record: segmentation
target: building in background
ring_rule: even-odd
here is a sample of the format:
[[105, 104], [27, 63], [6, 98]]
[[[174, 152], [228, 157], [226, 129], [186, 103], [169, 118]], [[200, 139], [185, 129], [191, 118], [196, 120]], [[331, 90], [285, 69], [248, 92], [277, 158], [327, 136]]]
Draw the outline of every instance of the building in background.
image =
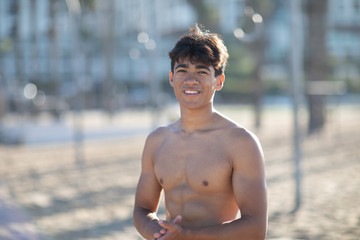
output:
[[[178, 37], [197, 22], [197, 13], [187, 0], [133, 0], [111, 1], [61, 0], [1, 0], [0, 5], [0, 72], [1, 84], [9, 104], [8, 110], [19, 110], [28, 100], [24, 94], [24, 88], [29, 82], [37, 85], [37, 94], [31, 101], [41, 107], [55, 98], [52, 105], [63, 102], [62, 107], [67, 104], [73, 109], [80, 102], [83, 107], [90, 107], [116, 109], [120, 107], [139, 105], [146, 105], [149, 101], [155, 105], [164, 100], [157, 97], [157, 93], [167, 79], [169, 68], [168, 52]], [[343, 1], [329, 0], [327, 46], [330, 58], [334, 67], [334, 78], [346, 78], [353, 82], [359, 81], [360, 43], [360, 0], [349, 0]], [[270, 79], [287, 78], [287, 68], [286, 63], [290, 46], [289, 6], [286, 0], [274, 0], [276, 8], [266, 24], [265, 34], [267, 41], [264, 65], [262, 69], [263, 75]], [[218, 12], [218, 18], [221, 34], [232, 39], [224, 41], [235, 42], [233, 34], [245, 6], [245, 0], [225, 0], [221, 1], [207, 0], [206, 3]], [[80, 4], [82, 12], [77, 12], [76, 6]]]
[[353, 84], [354, 87], [359, 86], [360, 78], [360, 0], [349, 0], [343, 1], [329, 0], [328, 21], [329, 32], [328, 34], [327, 43], [328, 51], [334, 59], [332, 64], [334, 65], [333, 74], [334, 78], [346, 80], [350, 88]]

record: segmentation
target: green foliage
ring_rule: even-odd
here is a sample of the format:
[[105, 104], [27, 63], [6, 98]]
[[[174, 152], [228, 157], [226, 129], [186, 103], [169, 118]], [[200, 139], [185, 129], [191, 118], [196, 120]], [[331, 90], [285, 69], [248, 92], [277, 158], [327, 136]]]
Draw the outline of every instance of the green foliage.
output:
[[265, 80], [264, 83], [265, 91], [267, 95], [286, 95], [288, 91], [290, 86], [289, 87], [290, 82], [285, 80]]
[[6, 53], [10, 51], [11, 51], [12, 47], [13, 47], [13, 43], [11, 39], [10, 38], [7, 38], [3, 39], [0, 43], [0, 53]]
[[59, 88], [59, 83], [50, 79], [48, 81], [44, 81], [36, 79], [30, 79], [30, 82], [36, 85], [38, 90], [41, 91], [45, 92], [48, 95], [55, 95]]
[[349, 93], [360, 93], [360, 79], [356, 80], [358, 81], [354, 81], [348, 80], [346, 82], [346, 88], [347, 88]]
[[215, 7], [206, 3], [206, 0], [187, 0], [187, 1], [193, 8], [196, 12], [198, 17], [198, 23], [204, 25], [207, 29], [211, 29], [214, 33], [219, 31], [219, 17], [220, 19], [218, 8]]
[[80, 3], [83, 9], [84, 7], [86, 8], [93, 11], [94, 9], [95, 11], [96, 4], [95, 0], [80, 0]]
[[255, 60], [250, 51], [246, 48], [240, 44], [232, 44], [228, 46], [229, 56], [230, 54], [228, 65], [226, 71], [226, 79], [224, 87], [222, 91], [223, 95], [228, 93], [231, 94], [244, 94], [246, 95], [252, 92], [252, 88], [251, 77], [255, 69]]

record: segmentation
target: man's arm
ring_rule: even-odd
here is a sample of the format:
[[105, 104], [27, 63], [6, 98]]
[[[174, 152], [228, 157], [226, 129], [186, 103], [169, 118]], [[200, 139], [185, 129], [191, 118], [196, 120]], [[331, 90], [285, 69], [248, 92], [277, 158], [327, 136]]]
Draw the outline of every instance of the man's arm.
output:
[[194, 240], [248, 240], [264, 240], [266, 235], [267, 223], [267, 211], [266, 188], [264, 168], [264, 160], [262, 150], [257, 138], [245, 130], [238, 129], [231, 134], [232, 136], [226, 144], [229, 146], [229, 152], [232, 157], [231, 161], [233, 168], [233, 172], [232, 181], [234, 196], [241, 213], [241, 218], [233, 221], [205, 228], [197, 229], [186, 229], [176, 224], [165, 221], [160, 221], [160, 225], [167, 229], [167, 233], [157, 240], [179, 239]]
[[149, 135], [146, 141], [142, 157], [142, 162], [141, 173], [139, 181], [137, 187], [135, 198], [135, 203], [133, 216], [134, 220], [134, 225], [138, 231], [144, 238], [149, 239], [154, 239], [154, 233], [159, 232], [163, 232], [162, 227], [158, 223], [158, 219], [156, 214], [159, 204], [160, 197], [162, 189], [161, 185], [159, 184], [154, 172], [153, 155], [158, 146], [159, 138], [160, 138], [159, 133], [156, 131]]

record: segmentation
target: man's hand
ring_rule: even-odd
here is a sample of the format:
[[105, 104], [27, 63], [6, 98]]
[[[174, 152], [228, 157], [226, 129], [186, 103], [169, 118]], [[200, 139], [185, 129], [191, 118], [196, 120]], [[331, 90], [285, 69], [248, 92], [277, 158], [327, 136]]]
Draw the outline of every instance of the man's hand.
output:
[[158, 221], [159, 225], [163, 227], [160, 231], [160, 232], [154, 234], [154, 240], [167, 240], [176, 239], [180, 236], [182, 231], [182, 227], [178, 224], [181, 222], [182, 218], [179, 214], [172, 222], [161, 220]]

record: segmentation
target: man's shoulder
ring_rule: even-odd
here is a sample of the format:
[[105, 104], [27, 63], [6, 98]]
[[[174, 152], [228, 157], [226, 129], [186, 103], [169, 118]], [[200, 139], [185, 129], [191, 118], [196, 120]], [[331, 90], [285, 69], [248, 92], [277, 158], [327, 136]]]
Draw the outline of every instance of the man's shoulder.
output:
[[147, 137], [145, 143], [144, 149], [144, 153], [146, 153], [153, 154], [156, 150], [160, 148], [162, 144], [166, 141], [167, 136], [169, 135], [169, 131], [170, 131], [168, 126], [160, 126], [162, 127], [158, 127], [151, 132]]
[[162, 139], [167, 136], [169, 129], [168, 131], [168, 126], [162, 126], [158, 127], [151, 132], [148, 136], [147, 140], [152, 141], [157, 141]]
[[234, 144], [235, 148], [241, 151], [245, 149], [249, 149], [256, 148], [258, 149], [261, 148], [260, 142], [258, 138], [254, 133], [247, 129], [243, 127], [238, 126], [238, 127], [233, 128], [230, 135], [231, 140]]
[[259, 140], [255, 134], [250, 130], [244, 126], [240, 125], [233, 121], [229, 119], [224, 118], [225, 122], [227, 122], [226, 127], [224, 127], [224, 129], [227, 133], [222, 135], [227, 139], [224, 139], [226, 144], [231, 143], [230, 145], [235, 149], [237, 149], [237, 151], [241, 151], [246, 148], [251, 147], [259, 148], [260, 144]]
[[257, 138], [255, 134], [253, 132], [246, 128], [240, 125], [234, 125], [231, 129], [231, 137], [233, 137], [240, 140], [248, 141], [257, 140]]
[[234, 138], [238, 140], [247, 140], [256, 139], [256, 135], [244, 126], [240, 125], [232, 120], [222, 116], [223, 122], [224, 122], [223, 127], [224, 125], [224, 130], [227, 130], [228, 132], [227, 136], [230, 138]]
[[159, 141], [161, 142], [165, 140], [169, 135], [174, 127], [172, 126], [176, 123], [172, 123], [166, 126], [162, 126], [158, 127], [149, 134], [147, 138], [147, 142], [148, 141], [154, 142], [152, 141], [159, 142]]

